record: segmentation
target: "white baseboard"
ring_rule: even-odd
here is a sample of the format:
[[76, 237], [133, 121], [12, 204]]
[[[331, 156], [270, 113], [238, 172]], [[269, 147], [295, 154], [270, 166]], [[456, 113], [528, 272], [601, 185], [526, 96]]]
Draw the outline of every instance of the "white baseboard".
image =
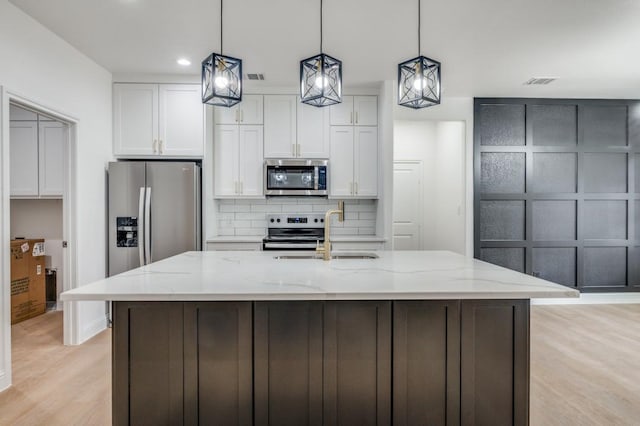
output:
[[9, 374], [7, 374], [6, 370], [2, 370], [1, 372], [0, 370], [0, 392], [1, 392], [7, 389], [11, 386], [11, 378]]
[[542, 298], [538, 299], [531, 299], [531, 305], [538, 305], [585, 304], [640, 304], [640, 293], [581, 293], [578, 298], [552, 298], [546, 299]]
[[76, 344], [81, 344], [85, 342], [93, 337], [102, 331], [107, 328], [106, 318], [102, 317], [104, 318], [99, 318], [95, 320], [83, 327], [80, 334], [78, 343]]

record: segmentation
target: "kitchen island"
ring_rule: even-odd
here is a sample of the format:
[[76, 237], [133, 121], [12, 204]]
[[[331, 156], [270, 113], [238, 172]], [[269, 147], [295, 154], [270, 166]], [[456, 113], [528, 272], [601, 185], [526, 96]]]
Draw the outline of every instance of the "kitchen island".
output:
[[222, 424], [263, 425], [342, 424], [358, 425], [469, 424], [529, 424], [529, 299], [548, 297], [578, 297], [575, 290], [449, 252], [388, 252], [375, 252], [376, 258], [353, 254], [326, 262], [303, 255], [280, 252], [189, 252], [63, 293], [62, 300], [113, 300], [113, 424]]

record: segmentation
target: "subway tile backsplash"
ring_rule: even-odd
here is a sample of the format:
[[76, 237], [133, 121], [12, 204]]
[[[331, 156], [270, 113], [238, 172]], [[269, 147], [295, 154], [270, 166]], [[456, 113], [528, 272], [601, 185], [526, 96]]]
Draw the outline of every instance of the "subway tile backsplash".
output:
[[[337, 200], [331, 200], [323, 198], [305, 198], [276, 197], [259, 200], [241, 199], [219, 199], [217, 206], [218, 236], [257, 236], [266, 235], [266, 218], [267, 214], [288, 213], [322, 213], [328, 210], [337, 208]], [[345, 222], [338, 222], [336, 216], [332, 216], [332, 235], [375, 235], [376, 225], [377, 200], [345, 200]]]

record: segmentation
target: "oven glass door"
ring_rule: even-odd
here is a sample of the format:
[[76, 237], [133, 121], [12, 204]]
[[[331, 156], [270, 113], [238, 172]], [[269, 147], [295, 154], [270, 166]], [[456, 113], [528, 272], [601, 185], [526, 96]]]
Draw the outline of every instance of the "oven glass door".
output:
[[267, 190], [312, 190], [317, 189], [317, 178], [315, 175], [317, 169], [313, 166], [267, 166]]

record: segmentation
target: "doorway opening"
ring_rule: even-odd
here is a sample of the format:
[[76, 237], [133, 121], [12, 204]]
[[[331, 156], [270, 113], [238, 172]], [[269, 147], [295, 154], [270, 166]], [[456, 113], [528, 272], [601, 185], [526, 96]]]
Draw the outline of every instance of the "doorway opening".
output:
[[461, 121], [415, 121], [395, 120], [394, 125], [393, 222], [393, 250], [450, 250], [464, 255], [466, 242], [465, 229], [466, 218], [465, 205], [466, 190], [465, 181], [465, 123]]

